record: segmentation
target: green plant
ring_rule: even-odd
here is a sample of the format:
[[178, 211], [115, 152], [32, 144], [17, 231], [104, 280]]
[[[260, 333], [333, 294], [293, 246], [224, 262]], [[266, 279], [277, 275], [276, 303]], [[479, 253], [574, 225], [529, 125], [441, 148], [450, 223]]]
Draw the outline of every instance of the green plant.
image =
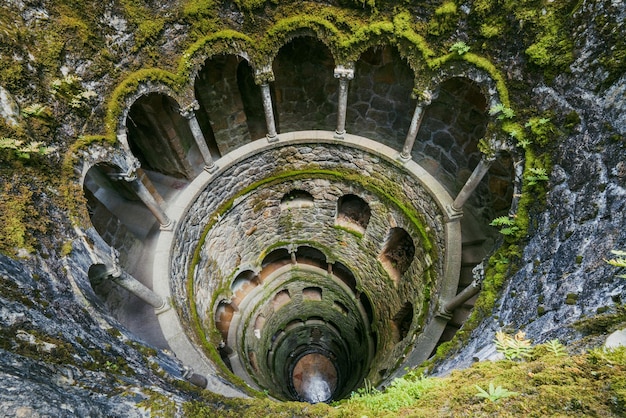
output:
[[565, 356], [568, 355], [568, 354], [564, 345], [557, 339], [553, 339], [543, 344], [547, 351], [557, 357]]
[[474, 385], [479, 392], [475, 396], [482, 398], [487, 399], [492, 402], [496, 402], [501, 399], [518, 395], [518, 392], [510, 391], [506, 389], [499, 385], [496, 388], [492, 382], [489, 385], [489, 391], [485, 390], [478, 385]]
[[546, 169], [544, 168], [531, 167], [529, 170], [529, 174], [525, 175], [524, 179], [525, 178], [528, 186], [532, 186], [537, 184], [540, 182], [549, 180]]
[[470, 48], [465, 42], [461, 41], [454, 43], [449, 49], [450, 52], [456, 52], [458, 55], [462, 55], [468, 52], [469, 52]]
[[515, 112], [511, 108], [506, 106], [501, 103], [499, 103], [489, 108], [489, 115], [493, 116], [498, 115], [497, 118], [499, 120], [511, 119], [515, 116]]
[[[618, 250], [612, 250], [611, 253], [618, 257], [612, 259], [608, 259], [610, 260], [605, 259], [603, 260], [607, 263], [613, 266], [621, 268], [626, 268], [626, 251]], [[626, 278], [626, 274], [621, 274], [617, 276], [621, 278]]]
[[504, 235], [512, 235], [519, 231], [519, 227], [515, 224], [515, 220], [509, 216], [500, 216], [491, 221], [490, 225], [496, 227], [501, 227], [500, 233]]
[[532, 353], [532, 349], [530, 340], [526, 339], [524, 332], [520, 331], [513, 336], [511, 336], [502, 331], [497, 331], [495, 340], [496, 350], [504, 355], [506, 359], [510, 360], [523, 359], [529, 358]]
[[2, 137], [0, 140], [0, 149], [4, 149], [13, 150], [16, 156], [21, 159], [30, 159], [32, 154], [47, 155], [54, 151], [57, 148], [44, 146], [42, 142], [37, 141], [24, 144], [23, 141], [10, 138]]
[[349, 400], [342, 404], [350, 409], [357, 405], [366, 407], [377, 414], [381, 414], [385, 411], [390, 411], [395, 412], [402, 408], [412, 405], [431, 389], [441, 385], [441, 381], [434, 378], [426, 378], [422, 376], [418, 378], [400, 378], [393, 380], [390, 386], [384, 391], [380, 391], [372, 387], [370, 382], [366, 379], [365, 386], [354, 392]]
[[33, 117], [46, 118], [51, 116], [50, 112], [47, 106], [36, 103], [28, 106], [21, 110], [22, 116], [27, 117]]

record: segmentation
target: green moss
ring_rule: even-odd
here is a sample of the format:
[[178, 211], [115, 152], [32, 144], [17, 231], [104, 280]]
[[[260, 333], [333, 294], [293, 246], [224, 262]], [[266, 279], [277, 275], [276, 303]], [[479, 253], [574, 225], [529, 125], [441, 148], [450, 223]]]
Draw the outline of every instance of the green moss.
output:
[[[443, 410], [450, 416], [523, 416], [536, 414], [540, 416], [560, 416], [596, 414], [610, 416], [624, 412], [623, 376], [626, 348], [605, 354], [600, 350], [581, 356], [561, 356], [544, 349], [534, 360], [521, 362], [505, 361], [478, 363], [465, 370], [454, 372], [444, 378], [423, 378], [417, 372], [411, 372], [384, 391], [371, 390], [359, 393], [335, 405], [338, 416], [347, 417], [374, 416], [409, 416], [422, 417], [439, 416]], [[503, 398], [496, 402], [480, 401], [476, 386], [489, 387], [490, 383], [517, 392], [519, 396]], [[606, 379], [597, 380], [599, 373]]]
[[439, 36], [450, 33], [457, 25], [457, 7], [454, 1], [444, 1], [436, 10], [435, 8], [434, 17], [428, 22], [428, 32], [430, 35]]
[[575, 305], [577, 302], [579, 295], [574, 293], [570, 293], [566, 295], [566, 298], [565, 303], [569, 305]]
[[581, 319], [575, 323], [574, 327], [587, 335], [602, 335], [624, 327], [626, 324], [626, 305], [617, 305], [613, 308], [598, 308], [603, 312], [598, 312], [598, 315], [590, 318]]
[[335, 224], [333, 227], [337, 230], [342, 231], [344, 231], [358, 238], [362, 238], [363, 237], [363, 233], [352, 228]]

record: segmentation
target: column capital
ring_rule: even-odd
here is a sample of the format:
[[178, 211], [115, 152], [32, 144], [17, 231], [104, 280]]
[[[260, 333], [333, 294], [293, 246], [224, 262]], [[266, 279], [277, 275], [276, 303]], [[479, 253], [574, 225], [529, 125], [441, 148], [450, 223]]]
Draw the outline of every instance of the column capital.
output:
[[267, 84], [274, 81], [275, 77], [271, 66], [265, 66], [261, 68], [256, 70], [255, 71], [254, 80], [257, 85]]
[[483, 154], [481, 158], [481, 161], [485, 164], [491, 165], [497, 158], [497, 152], [492, 152], [494, 153], [487, 154]]
[[352, 80], [354, 77], [354, 63], [351, 62], [344, 65], [342, 64], [337, 65], [334, 70], [333, 74], [335, 78], [342, 80]]
[[197, 100], [194, 100], [187, 105], [180, 108], [179, 111], [180, 115], [189, 120], [195, 117], [195, 111], [197, 111], [200, 107], [200, 106]]
[[417, 100], [417, 106], [422, 107], [424, 107], [430, 105], [433, 99], [433, 95], [431, 91], [427, 90], [422, 90], [424, 91], [415, 91], [412, 93], [412, 97]]
[[133, 156], [127, 156], [125, 160], [128, 164], [126, 170], [118, 173], [112, 173], [108, 176], [115, 180], [123, 180], [127, 182], [131, 182], [137, 180], [137, 171], [141, 166], [141, 164], [137, 158]]

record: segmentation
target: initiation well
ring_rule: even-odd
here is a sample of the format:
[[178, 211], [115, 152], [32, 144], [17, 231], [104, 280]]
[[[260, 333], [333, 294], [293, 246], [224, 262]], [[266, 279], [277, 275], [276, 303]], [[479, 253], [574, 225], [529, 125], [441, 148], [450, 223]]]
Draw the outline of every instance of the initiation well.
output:
[[[446, 323], [438, 318], [439, 298], [450, 299], [458, 287], [461, 234], [459, 220], [445, 211], [452, 201], [446, 191], [417, 164], [404, 165], [391, 158], [393, 151], [364, 138], [351, 137], [340, 141], [332, 139], [332, 133], [302, 132], [272, 144], [255, 142], [241, 149], [242, 157], [210, 176], [190, 199], [176, 224], [170, 256], [170, 289], [191, 340], [198, 342], [210, 359], [218, 352], [225, 367], [255, 389], [266, 390], [278, 399], [327, 400], [346, 396], [366, 379], [377, 383], [389, 377], [407, 359], [428, 357], [444, 329]], [[305, 358], [312, 355], [321, 356], [326, 364], [327, 397], [308, 394], [301, 389], [303, 376], [308, 377]], [[356, 217], [355, 206], [366, 215]], [[366, 145], [379, 149], [370, 152]], [[418, 345], [416, 336], [423, 335]]]

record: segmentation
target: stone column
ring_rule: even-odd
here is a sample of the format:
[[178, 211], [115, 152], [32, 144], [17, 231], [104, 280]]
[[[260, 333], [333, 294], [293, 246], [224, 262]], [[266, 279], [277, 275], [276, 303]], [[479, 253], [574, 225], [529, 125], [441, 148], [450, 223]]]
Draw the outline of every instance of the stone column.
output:
[[118, 255], [116, 250], [113, 250], [113, 266], [106, 273], [109, 279], [121, 287], [125, 289], [153, 307], [157, 310], [163, 310], [167, 308], [166, 300], [157, 294], [130, 275], [121, 269], [118, 263]]
[[269, 67], [266, 67], [255, 73], [255, 82], [260, 85], [265, 116], [267, 129], [267, 136], [268, 142], [274, 142], [278, 140], [274, 116], [270, 87], [269, 83], [275, 80], [273, 73]]
[[349, 81], [354, 78], [354, 72], [353, 63], [349, 63], [345, 65], [338, 65], [334, 71], [334, 77], [339, 79], [338, 104], [337, 119], [337, 126], [334, 137], [342, 140], [346, 131], [345, 129], [347, 108], [348, 88]]
[[483, 155], [480, 161], [453, 202], [451, 208], [455, 212], [461, 212], [464, 205], [476, 188], [489, 169], [491, 165], [495, 160], [495, 156], [489, 156]]
[[411, 155], [415, 140], [421, 124], [424, 112], [424, 107], [428, 106], [431, 102], [432, 97], [429, 92], [424, 92], [422, 96], [417, 102], [411, 123], [405, 141], [403, 148], [400, 155], [401, 159], [406, 161], [411, 159]]
[[447, 303], [444, 306], [440, 313], [441, 315], [446, 316], [451, 316], [454, 310], [461, 306], [467, 301], [480, 292], [481, 288], [481, 284], [479, 280], [474, 280], [471, 284], [467, 286], [464, 290]]
[[187, 106], [180, 109], [180, 114], [187, 120], [195, 142], [199, 149], [205, 164], [204, 170], [208, 172], [213, 172], [217, 167], [213, 159], [195, 114], [195, 111], [199, 109], [199, 103], [195, 100]]
[[153, 187], [150, 188], [154, 190], [154, 195], [143, 181], [150, 181], [142, 172], [140, 177], [138, 177], [139, 167], [139, 162], [135, 159], [133, 159], [133, 165], [125, 172], [114, 175], [115, 178], [123, 180], [129, 183], [132, 189], [139, 198], [146, 206], [159, 222], [161, 230], [171, 230], [173, 227], [173, 221], [169, 219], [163, 208], [161, 206], [163, 200]]

